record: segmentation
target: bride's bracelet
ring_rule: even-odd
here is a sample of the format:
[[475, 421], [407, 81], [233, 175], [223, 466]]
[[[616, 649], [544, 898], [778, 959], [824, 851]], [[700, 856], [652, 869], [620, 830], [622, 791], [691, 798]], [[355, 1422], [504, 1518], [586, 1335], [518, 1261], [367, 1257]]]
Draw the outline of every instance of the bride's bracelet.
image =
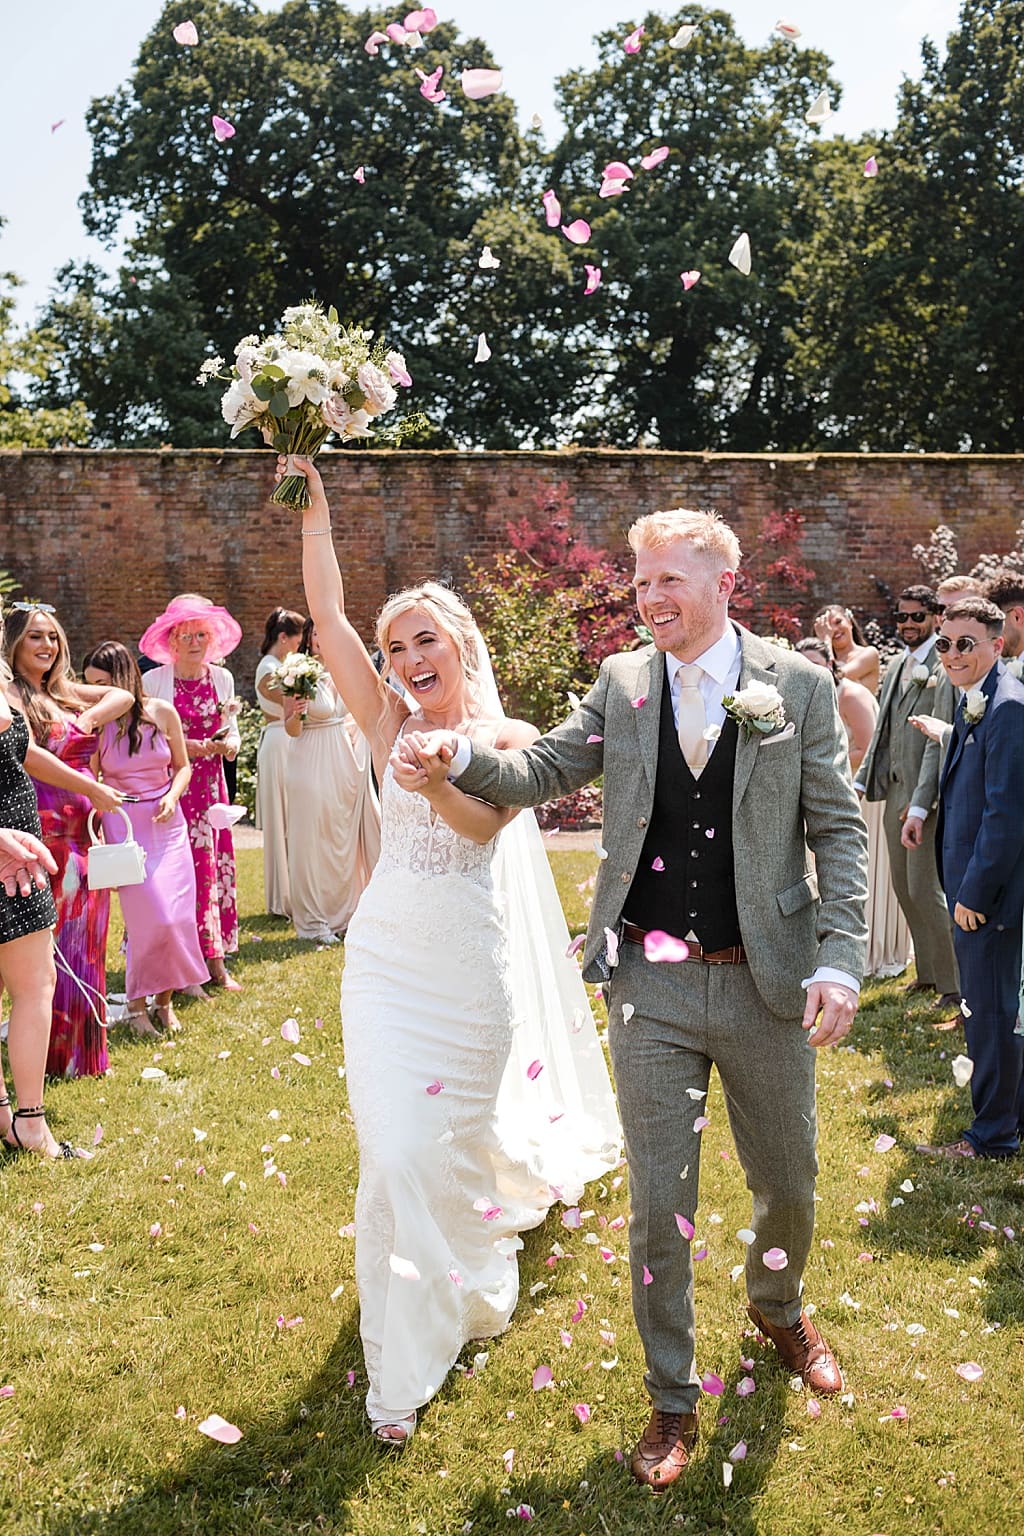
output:
[[302, 537], [329, 536], [333, 532], [330, 526], [324, 529], [301, 529]]

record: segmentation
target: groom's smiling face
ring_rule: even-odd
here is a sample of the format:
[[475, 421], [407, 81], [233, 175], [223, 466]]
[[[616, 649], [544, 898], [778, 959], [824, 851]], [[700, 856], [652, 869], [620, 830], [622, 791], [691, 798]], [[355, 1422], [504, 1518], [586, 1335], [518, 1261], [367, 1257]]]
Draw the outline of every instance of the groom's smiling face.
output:
[[725, 632], [728, 622], [728, 601], [735, 584], [735, 572], [720, 569], [713, 557], [696, 552], [688, 539], [678, 539], [659, 547], [637, 550], [634, 586], [640, 617], [650, 630], [657, 648], [675, 655], [686, 662], [697, 658]]

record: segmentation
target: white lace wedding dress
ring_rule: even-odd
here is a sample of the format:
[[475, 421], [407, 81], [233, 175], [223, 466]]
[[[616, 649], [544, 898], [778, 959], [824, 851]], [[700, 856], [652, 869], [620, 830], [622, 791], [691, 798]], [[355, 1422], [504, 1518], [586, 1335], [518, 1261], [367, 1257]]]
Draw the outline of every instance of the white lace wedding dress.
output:
[[564, 959], [566, 931], [542, 848], [539, 853], [558, 919], [544, 943], [559, 957], [547, 967], [562, 974], [546, 991], [546, 1007], [536, 1006], [537, 980], [530, 1000], [517, 1006], [509, 960], [504, 897], [494, 889], [495, 848], [523, 818], [484, 847], [465, 840], [434, 815], [422, 796], [401, 790], [388, 767], [382, 784], [382, 853], [348, 930], [341, 997], [347, 1085], [358, 1138], [361, 1173], [356, 1202], [356, 1271], [368, 1382], [367, 1411], [374, 1420], [407, 1415], [434, 1396], [466, 1341], [494, 1336], [508, 1326], [518, 1295], [517, 1232], [539, 1224], [555, 1199], [577, 1200], [584, 1181], [614, 1167], [620, 1156], [620, 1131], [606, 1067], [576, 965]]

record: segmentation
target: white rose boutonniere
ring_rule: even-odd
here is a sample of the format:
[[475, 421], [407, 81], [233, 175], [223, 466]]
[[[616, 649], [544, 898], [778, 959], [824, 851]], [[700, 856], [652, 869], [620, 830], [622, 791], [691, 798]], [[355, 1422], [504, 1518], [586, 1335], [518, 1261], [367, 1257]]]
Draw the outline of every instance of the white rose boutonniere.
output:
[[977, 724], [982, 718], [987, 707], [987, 698], [981, 689], [971, 689], [966, 693], [963, 703], [963, 711], [966, 722], [971, 725]]
[[922, 663], [918, 663], [913, 668], [911, 672], [910, 679], [911, 683], [919, 687], [923, 687], [927, 686], [931, 678], [931, 674], [928, 667]]
[[735, 694], [726, 696], [723, 700], [723, 706], [727, 714], [750, 734], [771, 735], [785, 726], [784, 702], [780, 693], [774, 685], [754, 682]]
[[1004, 658], [1004, 664], [1007, 672], [1018, 681], [1024, 680], [1024, 657], [1018, 656], [1010, 658]]

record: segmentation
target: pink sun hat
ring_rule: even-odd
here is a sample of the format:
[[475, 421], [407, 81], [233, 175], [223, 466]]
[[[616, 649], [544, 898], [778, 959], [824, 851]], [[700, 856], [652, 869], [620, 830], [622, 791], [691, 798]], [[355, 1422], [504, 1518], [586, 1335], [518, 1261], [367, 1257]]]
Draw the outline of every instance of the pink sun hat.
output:
[[238, 645], [242, 636], [242, 629], [226, 608], [189, 597], [172, 599], [163, 613], [146, 630], [139, 642], [140, 651], [154, 661], [165, 664], [173, 660], [168, 640], [173, 630], [189, 622], [201, 621], [211, 634], [208, 655], [218, 661], [230, 654]]

